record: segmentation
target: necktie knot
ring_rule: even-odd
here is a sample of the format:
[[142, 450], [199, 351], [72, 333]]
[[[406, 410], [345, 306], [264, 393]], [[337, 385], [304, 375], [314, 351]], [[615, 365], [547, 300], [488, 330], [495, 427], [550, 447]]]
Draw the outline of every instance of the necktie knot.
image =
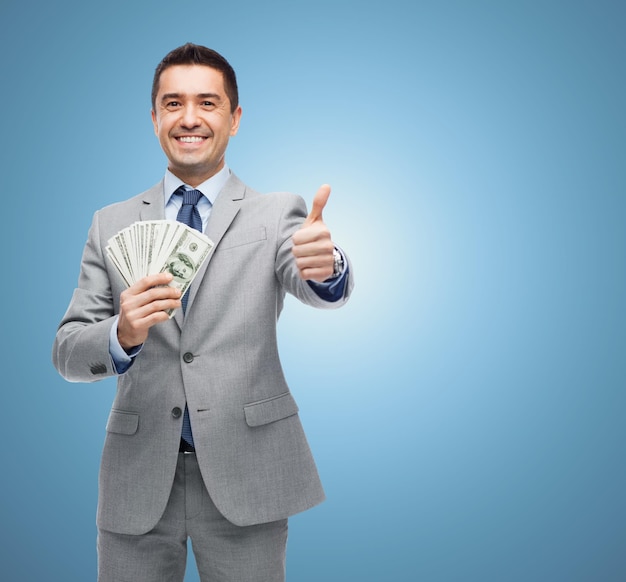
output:
[[195, 206], [203, 195], [199, 190], [188, 190], [183, 188], [182, 194], [183, 196], [183, 205], [190, 205]]
[[202, 232], [202, 221], [197, 207], [197, 203], [203, 195], [199, 190], [188, 190], [181, 186], [177, 192], [182, 194], [183, 198], [183, 203], [178, 213], [177, 220], [201, 232]]

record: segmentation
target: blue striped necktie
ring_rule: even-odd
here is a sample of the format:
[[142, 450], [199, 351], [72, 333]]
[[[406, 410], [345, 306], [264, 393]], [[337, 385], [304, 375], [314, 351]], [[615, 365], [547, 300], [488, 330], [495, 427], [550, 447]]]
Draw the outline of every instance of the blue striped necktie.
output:
[[197, 203], [203, 195], [199, 190], [188, 190], [183, 187], [181, 187], [176, 191], [182, 195], [183, 199], [183, 203], [177, 215], [177, 220], [186, 224], [199, 231], [202, 231], [202, 221], [197, 207]]
[[[183, 194], [183, 203], [177, 215], [177, 221], [181, 222], [201, 232], [202, 232], [202, 221], [197, 207], [197, 203], [203, 195], [199, 190], [187, 190], [182, 186], [176, 191]], [[189, 292], [189, 288], [181, 299], [183, 313], [186, 309]]]
[[[183, 203], [177, 215], [177, 220], [201, 232], [202, 232], [202, 221], [197, 207], [197, 203], [203, 195], [199, 190], [188, 190], [181, 186], [176, 192], [182, 193], [183, 199]], [[183, 423], [181, 435], [184, 440], [193, 447], [194, 444], [189, 415], [188, 407], [186, 404], [183, 419]], [[183, 312], [185, 312], [187, 304], [189, 288], [181, 299]]]

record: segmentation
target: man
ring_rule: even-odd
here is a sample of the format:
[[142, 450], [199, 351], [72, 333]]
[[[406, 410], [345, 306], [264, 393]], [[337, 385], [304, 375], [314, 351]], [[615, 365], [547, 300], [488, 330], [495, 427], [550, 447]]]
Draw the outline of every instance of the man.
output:
[[[235, 73], [222, 56], [206, 47], [188, 44], [169, 53], [154, 71], [151, 120], [169, 164], [164, 180], [142, 194], [96, 212], [85, 247], [78, 284], [55, 339], [52, 358], [57, 369], [69, 381], [89, 382], [117, 374], [118, 388], [107, 425], [99, 482], [98, 525], [99, 582], [148, 582], [181, 581], [185, 573], [187, 538], [191, 539], [202, 582], [268, 582], [283, 581], [288, 517], [322, 502], [324, 495], [298, 416], [298, 408], [285, 382], [277, 353], [276, 324], [287, 291], [313, 307], [334, 308], [346, 303], [353, 284], [349, 260], [334, 244], [321, 216], [331, 189], [323, 185], [314, 198], [310, 215], [300, 197], [286, 193], [260, 195], [239, 181], [226, 165], [225, 154], [230, 137], [237, 134], [241, 116]], [[215, 246], [197, 274], [185, 299], [169, 284], [173, 276], [169, 272], [148, 276], [127, 288], [104, 252], [108, 239], [137, 220], [180, 219], [181, 206], [195, 216]]]

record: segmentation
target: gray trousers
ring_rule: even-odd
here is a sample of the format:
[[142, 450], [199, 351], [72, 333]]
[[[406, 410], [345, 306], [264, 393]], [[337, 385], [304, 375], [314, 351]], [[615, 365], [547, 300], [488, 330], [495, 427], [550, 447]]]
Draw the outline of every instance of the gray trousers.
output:
[[187, 538], [191, 540], [201, 582], [285, 582], [285, 560], [288, 524], [286, 520], [239, 528], [226, 520], [215, 507], [204, 485], [195, 455], [180, 453], [175, 479], [166, 510], [156, 527], [146, 534], [134, 536], [98, 530], [98, 582], [183, 582], [187, 556]]

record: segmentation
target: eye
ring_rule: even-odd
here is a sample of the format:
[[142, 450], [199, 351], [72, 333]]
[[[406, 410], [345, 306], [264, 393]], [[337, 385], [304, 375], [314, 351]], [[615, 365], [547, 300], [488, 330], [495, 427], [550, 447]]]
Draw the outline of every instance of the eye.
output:
[[169, 101], [164, 105], [169, 109], [174, 109], [180, 107], [180, 102], [176, 101]]
[[202, 104], [203, 107], [213, 107], [215, 104], [211, 101], [203, 101]]

